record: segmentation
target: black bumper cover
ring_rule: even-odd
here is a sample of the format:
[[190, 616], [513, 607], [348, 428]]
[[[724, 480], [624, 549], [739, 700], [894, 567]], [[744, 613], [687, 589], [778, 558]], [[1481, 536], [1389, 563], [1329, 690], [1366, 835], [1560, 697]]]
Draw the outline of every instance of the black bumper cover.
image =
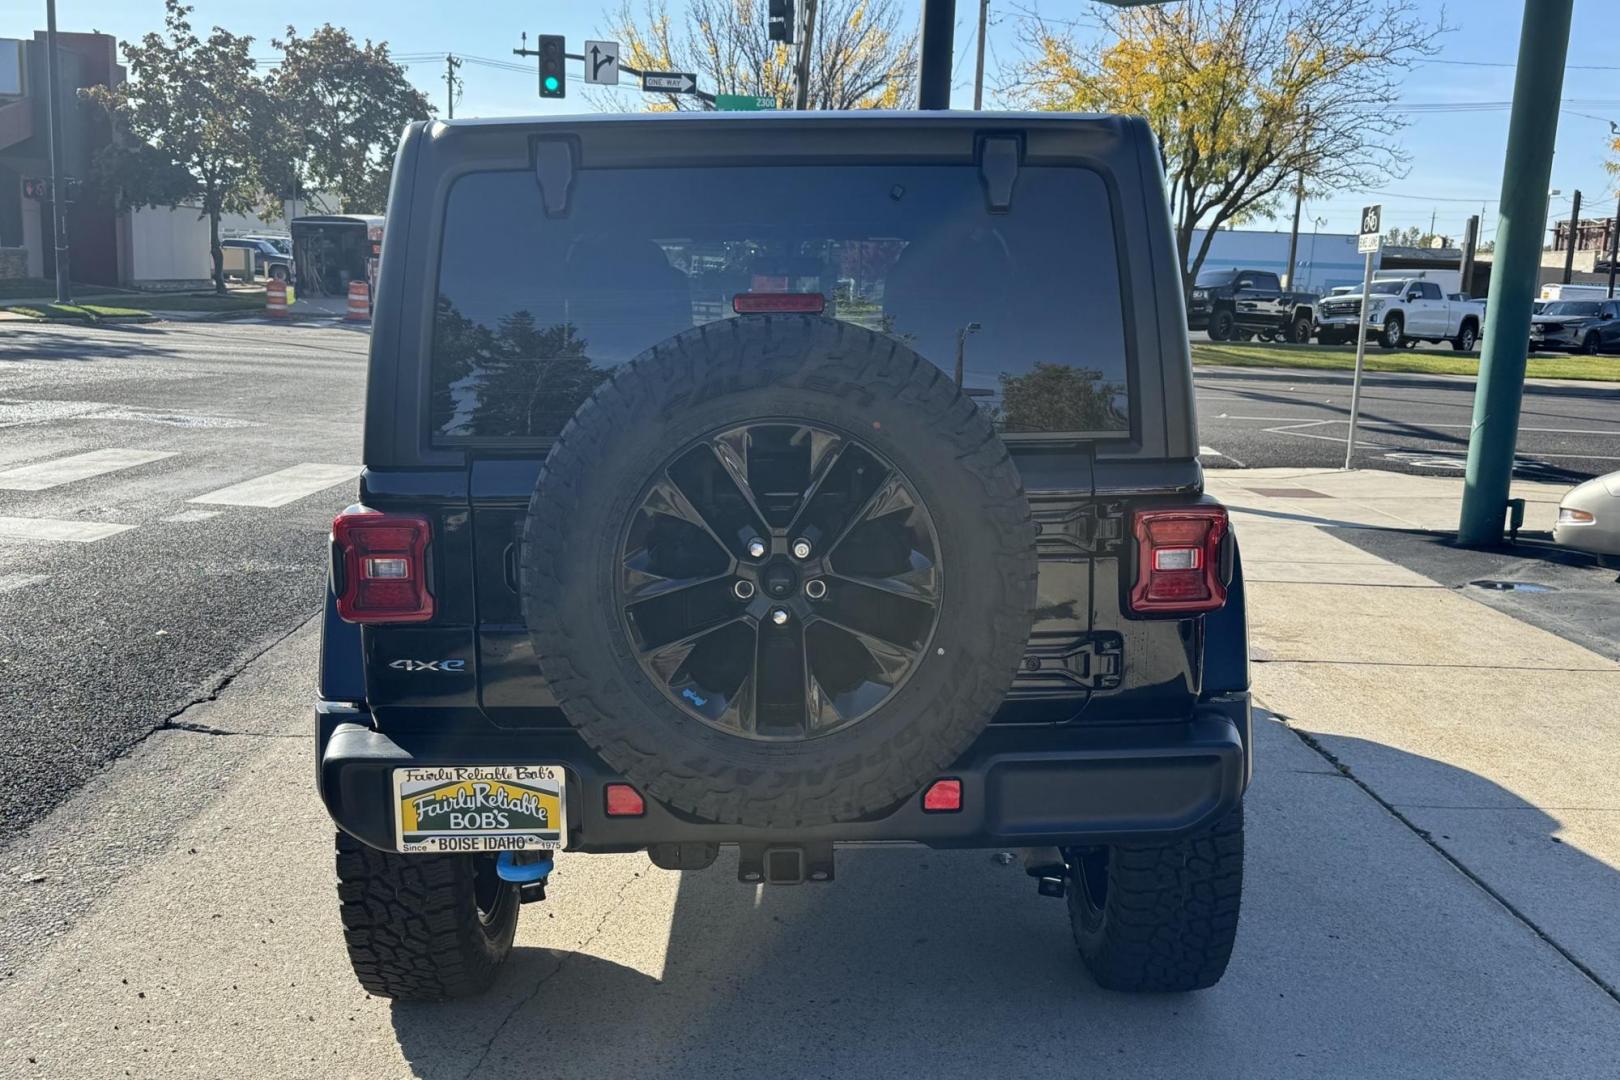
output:
[[1063, 846], [1171, 837], [1193, 831], [1237, 806], [1253, 771], [1250, 695], [1236, 692], [1201, 702], [1190, 721], [1149, 724], [990, 729], [944, 776], [962, 780], [963, 810], [952, 813], [924, 812], [920, 792], [886, 812], [858, 821], [790, 830], [737, 826], [702, 821], [647, 798], [647, 813], [639, 818], [608, 818], [604, 808], [604, 785], [622, 780], [572, 731], [514, 731], [450, 739], [419, 733], [384, 734], [369, 727], [370, 714], [350, 706], [322, 702], [317, 709], [317, 782], [323, 802], [339, 827], [369, 845], [391, 851], [395, 842], [390, 772], [400, 767], [515, 763], [562, 764], [568, 773], [569, 850], [605, 853], [637, 850], [662, 842], [745, 843], [908, 841], [939, 848]]

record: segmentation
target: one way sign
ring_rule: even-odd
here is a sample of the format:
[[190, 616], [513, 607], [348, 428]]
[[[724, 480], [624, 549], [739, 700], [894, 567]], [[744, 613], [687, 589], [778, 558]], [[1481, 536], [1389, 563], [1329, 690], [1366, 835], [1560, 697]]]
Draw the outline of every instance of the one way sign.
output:
[[584, 44], [584, 65], [585, 83], [590, 84], [616, 86], [619, 82], [619, 42], [597, 41], [586, 40]]
[[695, 75], [691, 73], [667, 72], [642, 72], [642, 91], [647, 92], [678, 93], [693, 93], [697, 84]]

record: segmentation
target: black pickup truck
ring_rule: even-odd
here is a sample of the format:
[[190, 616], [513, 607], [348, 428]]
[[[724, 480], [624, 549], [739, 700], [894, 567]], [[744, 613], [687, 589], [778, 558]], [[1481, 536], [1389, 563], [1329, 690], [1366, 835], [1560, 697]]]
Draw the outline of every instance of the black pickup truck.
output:
[[[318, 790], [336, 824], [340, 907], [352, 966], [367, 991], [396, 998], [443, 998], [482, 990], [512, 948], [521, 903], [543, 899], [554, 860], [643, 851], [665, 871], [696, 872], [719, 862], [748, 885], [831, 882], [839, 844], [893, 843], [1020, 852], [1034, 892], [1066, 899], [1080, 958], [1101, 986], [1177, 992], [1213, 985], [1226, 969], [1238, 923], [1251, 734], [1243, 578], [1233, 523], [1203, 488], [1180, 279], [1154, 137], [1141, 120], [1059, 114], [713, 114], [430, 122], [405, 131], [394, 168], [369, 363], [362, 475], [355, 503], [335, 518], [315, 722]], [[554, 886], [550, 903], [595, 902]]]
[[1310, 342], [1314, 327], [1318, 294], [1282, 290], [1277, 274], [1268, 271], [1235, 269], [1205, 269], [1198, 274], [1187, 304], [1188, 330], [1203, 330], [1215, 341], [1244, 340], [1257, 335], [1263, 340], [1278, 340], [1301, 344]]

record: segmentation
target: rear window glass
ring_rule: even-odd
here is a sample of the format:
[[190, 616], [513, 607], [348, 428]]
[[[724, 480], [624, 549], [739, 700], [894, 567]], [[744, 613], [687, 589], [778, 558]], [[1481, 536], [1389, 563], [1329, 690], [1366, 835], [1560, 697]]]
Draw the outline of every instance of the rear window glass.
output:
[[1117, 253], [1106, 188], [1097, 173], [1077, 167], [1021, 168], [1009, 212], [990, 214], [977, 167], [884, 165], [587, 170], [579, 173], [566, 216], [547, 218], [532, 172], [475, 172], [454, 183], [447, 208], [432, 345], [432, 429], [436, 441], [542, 439], [556, 435], [583, 399], [617, 366], [685, 329], [733, 316], [738, 293], [818, 293], [826, 315], [901, 340], [955, 378], [959, 354], [964, 389], [1005, 433], [1116, 433], [1128, 430], [1127, 373]]

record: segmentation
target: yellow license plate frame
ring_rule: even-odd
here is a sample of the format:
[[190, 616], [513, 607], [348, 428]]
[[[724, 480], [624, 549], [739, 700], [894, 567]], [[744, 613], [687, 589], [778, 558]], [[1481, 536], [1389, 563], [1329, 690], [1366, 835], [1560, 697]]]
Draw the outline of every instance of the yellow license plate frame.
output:
[[567, 836], [565, 771], [560, 765], [505, 765], [399, 768], [392, 771], [392, 784], [397, 850], [403, 853], [459, 854], [510, 851], [559, 850], [565, 845]]

